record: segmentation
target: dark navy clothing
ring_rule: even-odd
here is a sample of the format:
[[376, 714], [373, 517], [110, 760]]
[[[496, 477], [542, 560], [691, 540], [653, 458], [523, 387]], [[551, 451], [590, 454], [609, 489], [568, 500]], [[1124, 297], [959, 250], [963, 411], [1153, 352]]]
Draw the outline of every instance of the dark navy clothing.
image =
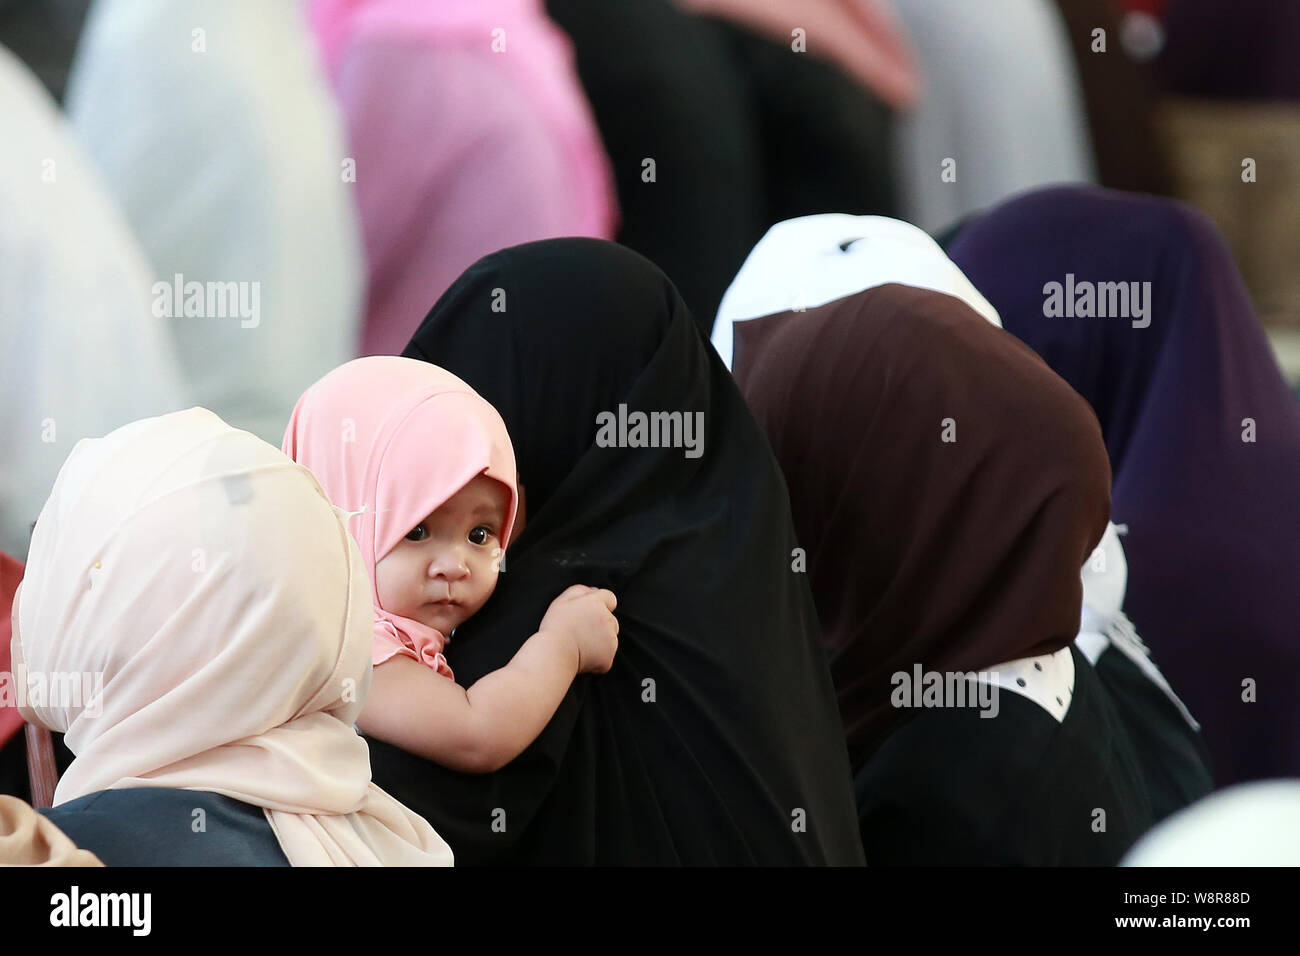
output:
[[100, 791], [40, 812], [57, 825], [79, 847], [92, 852], [107, 866], [289, 866], [262, 808], [211, 792], [168, 788], [141, 788]]

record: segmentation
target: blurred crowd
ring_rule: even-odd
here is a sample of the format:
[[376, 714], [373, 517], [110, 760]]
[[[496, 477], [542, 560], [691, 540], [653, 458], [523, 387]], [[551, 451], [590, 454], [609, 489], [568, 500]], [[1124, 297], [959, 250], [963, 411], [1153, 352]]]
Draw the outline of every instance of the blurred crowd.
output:
[[[0, 605], [30, 599], [11, 639], [50, 668], [126, 674], [104, 715], [0, 699], [0, 791], [42, 805], [27, 754], [59, 785], [35, 824], [6, 802], [0, 846], [40, 837], [54, 858], [132, 862], [140, 825], [183, 788], [226, 795], [204, 806], [246, 855], [154, 850], [163, 862], [864, 863], [1298, 862], [1300, 750], [1300, 101], [1300, 3], [1261, 0], [0, 0]], [[618, 652], [605, 669], [578, 666], [517, 758], [478, 776], [327, 692], [294, 697], [315, 674], [343, 674], [403, 701], [391, 659], [468, 686], [504, 673], [556, 595], [578, 584], [617, 596]], [[458, 636], [385, 608], [375, 568], [477, 474], [506, 486], [509, 574]], [[332, 502], [360, 547], [308, 577], [253, 565], [208, 589], [145, 567], [191, 560], [165, 529], [195, 522], [230, 551], [291, 534], [327, 553], [333, 520], [315, 495]], [[344, 637], [259, 696], [250, 689], [282, 652], [247, 603], [273, 593], [276, 614], [305, 620], [324, 589], [367, 588], [358, 647]], [[209, 730], [231, 712], [268, 753], [307, 738], [338, 765], [255, 786], [261, 768]], [[910, 674], [971, 674], [1003, 696], [998, 720], [894, 693]], [[626, 408], [701, 416], [700, 458], [626, 438]], [[226, 642], [245, 667], [199, 666], [184, 680], [127, 624], [153, 619], [179, 655]], [[491, 407], [398, 426], [441, 388]], [[130, 553], [134, 567], [81, 594], [90, 563]], [[357, 462], [334, 460], [332, 435], [363, 422]], [[202, 523], [156, 488], [204, 488]], [[194, 606], [209, 607], [219, 625], [170, 636]], [[599, 439], [592, 417], [618, 414], [618, 449]], [[0, 632], [0, 675], [19, 672], [8, 630]], [[490, 818], [503, 805], [522, 822], [500, 840]], [[285, 454], [315, 476], [290, 488]], [[312, 737], [275, 734], [310, 716]], [[241, 690], [196, 693], [199, 678]], [[107, 550], [71, 546], [81, 529]]]

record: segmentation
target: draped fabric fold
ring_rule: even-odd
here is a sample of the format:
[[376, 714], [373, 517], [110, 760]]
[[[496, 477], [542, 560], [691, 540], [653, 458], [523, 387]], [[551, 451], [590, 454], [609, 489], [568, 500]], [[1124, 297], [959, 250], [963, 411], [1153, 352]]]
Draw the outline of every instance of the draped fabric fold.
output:
[[0, 866], [98, 867], [103, 865], [93, 853], [79, 848], [52, 822], [44, 818], [24, 802], [11, 796], [0, 795]]

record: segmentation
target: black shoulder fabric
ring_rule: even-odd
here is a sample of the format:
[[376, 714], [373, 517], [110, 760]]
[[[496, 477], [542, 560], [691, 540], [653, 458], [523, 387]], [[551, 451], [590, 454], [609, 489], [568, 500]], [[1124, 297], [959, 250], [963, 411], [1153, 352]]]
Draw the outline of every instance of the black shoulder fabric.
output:
[[[541, 737], [512, 764], [490, 776], [463, 776], [380, 743], [371, 745], [376, 783], [427, 818], [456, 852], [457, 863], [728, 864], [855, 864], [861, 861], [846, 748], [805, 575], [791, 566], [794, 538], [786, 490], [774, 458], [735, 386], [667, 278], [645, 258], [612, 243], [565, 238], [511, 248], [478, 262], [437, 302], [404, 354], [436, 363], [465, 379], [501, 412], [515, 444], [527, 507], [526, 528], [509, 552], [495, 595], [480, 613], [457, 630], [451, 660], [462, 685], [504, 665], [538, 625], [551, 600], [572, 583], [610, 587], [619, 599], [620, 647], [610, 674], [579, 677]], [[620, 408], [703, 416], [702, 448], [599, 447], [596, 416]]]
[[1150, 796], [1155, 823], [1209, 794], [1213, 788], [1209, 754], [1201, 737], [1187, 722], [1172, 701], [1142, 671], [1135, 662], [1121, 651], [1112, 647], [1104, 651], [1097, 661], [1096, 669], [1133, 744]]
[[40, 812], [57, 825], [80, 848], [92, 851], [106, 866], [289, 866], [262, 808], [210, 792], [165, 788], [141, 788], [101, 791]]
[[1152, 824], [1150, 805], [1131, 744], [1095, 671], [1074, 648], [1075, 690], [1066, 719], [1059, 724], [1036, 704], [1016, 693], [1001, 691], [997, 717], [982, 717], [976, 708], [928, 709], [902, 725], [858, 772], [856, 780], [862, 834], [868, 865], [898, 866], [931, 865], [1111, 866]]
[[0, 746], [0, 795], [12, 795], [30, 803], [31, 797], [27, 765], [25, 735], [20, 731]]

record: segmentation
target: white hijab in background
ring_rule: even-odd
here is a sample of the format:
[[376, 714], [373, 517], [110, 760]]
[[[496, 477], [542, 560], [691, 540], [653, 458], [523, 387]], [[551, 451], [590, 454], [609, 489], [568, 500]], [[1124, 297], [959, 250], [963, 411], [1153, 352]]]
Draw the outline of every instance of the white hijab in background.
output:
[[21, 558], [27, 551], [30, 526], [48, 495], [62, 463], [79, 438], [101, 435], [132, 420], [181, 408], [187, 404], [165, 322], [151, 315], [150, 274], [144, 257], [93, 165], [69, 131], [53, 100], [30, 72], [4, 48], [0, 47], [0, 290], [0, 444], [4, 457], [0, 473], [0, 549]]
[[1165, 820], [1142, 838], [1122, 861], [1120, 865], [1139, 867], [1167, 867], [1300, 866], [1300, 779], [1255, 782], [1234, 786], [1214, 793]]
[[[1096, 177], [1092, 148], [1076, 66], [1065, 26], [1052, 0], [999, 0], [995, 3], [974, 3], [969, 0], [892, 0], [910, 38], [925, 81], [920, 103], [899, 119], [896, 166], [907, 218], [930, 232], [945, 228], [963, 217], [1021, 191], [1053, 182], [1094, 182]], [[955, 160], [955, 181], [943, 181], [944, 161]], [[1108, 44], [1118, 44], [1119, 37], [1108, 37]]]
[[178, 273], [185, 282], [238, 284], [239, 306], [204, 296], [204, 317], [185, 316], [185, 301], [155, 286], [157, 307], [178, 317], [167, 319], [195, 400], [270, 442], [277, 442], [298, 395], [326, 372], [356, 355], [363, 296], [364, 264], [341, 124], [299, 3], [288, 0], [98, 0], [91, 12], [71, 71], [66, 104], [72, 122], [124, 209], [151, 262], [154, 281], [174, 290]]
[[263, 808], [292, 865], [450, 865], [453, 854], [427, 822], [372, 784], [368, 747], [353, 727], [370, 689], [373, 610], [368, 575], [355, 542], [311, 473], [253, 435], [231, 428], [206, 409], [196, 408], [127, 425], [103, 439], [79, 442], [63, 468], [36, 527], [22, 590], [13, 656], [33, 673], [102, 674], [102, 694], [26, 708], [23, 715], [62, 733], [76, 757], [56, 788], [55, 806], [101, 790], [160, 787], [216, 792]]
[[995, 325], [1002, 327], [998, 313], [929, 235], [908, 223], [884, 217], [823, 214], [788, 220], [774, 225], [753, 249], [722, 299], [712, 334], [712, 343], [728, 368], [732, 368], [734, 323], [788, 310], [812, 308], [884, 284], [897, 283], [945, 293], [963, 301]]

